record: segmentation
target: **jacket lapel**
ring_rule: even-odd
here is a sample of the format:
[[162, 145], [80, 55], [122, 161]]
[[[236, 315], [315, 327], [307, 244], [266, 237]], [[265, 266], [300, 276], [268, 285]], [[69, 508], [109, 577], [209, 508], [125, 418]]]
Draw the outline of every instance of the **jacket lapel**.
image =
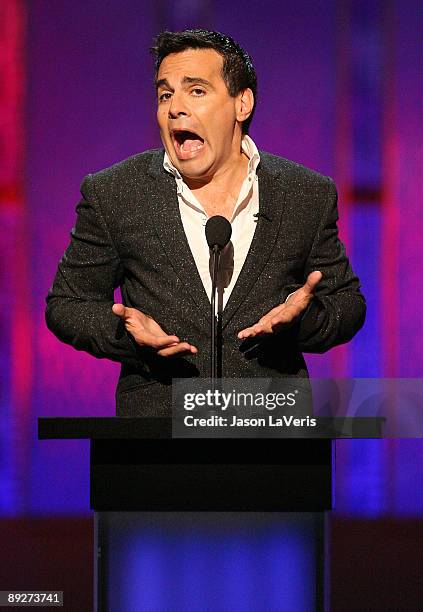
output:
[[198, 309], [198, 315], [202, 317], [208, 326], [210, 303], [202, 282], [184, 231], [180, 215], [175, 179], [163, 169], [163, 151], [158, 151], [153, 157], [149, 170], [150, 175], [154, 177], [158, 183], [157, 188], [150, 191], [150, 202], [157, 220], [155, 227], [163, 247], [176, 274], [182, 283], [186, 292], [191, 298]]
[[[198, 309], [198, 314], [203, 320], [205, 324], [209, 325], [210, 302], [203, 285], [183, 228], [178, 203], [175, 179], [163, 169], [163, 151], [158, 150], [151, 162], [149, 172], [158, 182], [158, 187], [150, 191], [150, 202], [157, 220], [156, 229], [165, 251], [178, 277]], [[227, 325], [248, 295], [254, 291], [254, 286], [272, 252], [278, 235], [285, 202], [285, 191], [278, 171], [267, 160], [264, 154], [258, 168], [259, 186], [259, 216], [253, 239], [244, 264], [224, 310], [222, 324], [223, 328]]]
[[285, 200], [285, 192], [283, 188], [282, 181], [278, 180], [278, 173], [261, 161], [258, 169], [259, 187], [259, 216], [256, 229], [246, 259], [223, 312], [223, 328], [227, 325], [248, 295], [254, 291], [254, 286], [273, 250], [279, 232]]

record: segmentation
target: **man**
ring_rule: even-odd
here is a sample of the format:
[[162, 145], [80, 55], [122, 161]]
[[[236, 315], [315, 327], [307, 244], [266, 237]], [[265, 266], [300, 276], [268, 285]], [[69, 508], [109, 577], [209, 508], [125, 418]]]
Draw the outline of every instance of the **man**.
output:
[[[308, 372], [301, 351], [322, 352], [351, 339], [364, 323], [365, 302], [338, 237], [336, 191], [332, 180], [290, 161], [259, 151], [247, 133], [256, 105], [256, 75], [250, 58], [230, 37], [204, 30], [190, 30], [179, 33], [162, 32], [156, 39], [157, 118], [164, 150], [146, 151], [88, 177], [83, 182], [76, 226], [47, 299], [46, 324], [61, 340], [93, 355], [122, 362], [116, 396], [119, 415], [170, 415], [172, 378], [209, 376], [210, 334], [210, 291], [209, 253], [203, 230], [208, 216], [223, 215], [232, 223], [232, 238], [224, 253], [220, 281], [220, 309], [222, 313], [223, 377], [306, 377]], [[113, 289], [121, 287], [123, 304], [113, 302]]]

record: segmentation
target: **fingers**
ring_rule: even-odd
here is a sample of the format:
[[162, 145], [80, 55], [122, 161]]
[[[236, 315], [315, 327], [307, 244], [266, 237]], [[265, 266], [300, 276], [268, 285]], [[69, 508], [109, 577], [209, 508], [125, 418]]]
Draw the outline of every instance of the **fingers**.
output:
[[298, 289], [294, 292], [290, 294], [286, 300], [285, 304], [292, 305], [302, 305], [304, 309], [307, 305], [314, 294], [318, 285], [322, 278], [322, 273], [319, 271], [314, 271], [309, 274], [303, 286]]
[[[142, 346], [148, 346], [157, 350], [163, 349], [170, 346], [174, 346], [180, 343], [179, 338], [176, 336], [162, 335], [158, 336], [150, 332], [144, 330], [144, 331], [133, 334], [136, 341]], [[130, 333], [131, 333], [131, 330], [127, 328]]]
[[186, 342], [180, 342], [174, 345], [157, 351], [157, 354], [163, 357], [168, 357], [185, 354], [189, 353], [190, 354], [196, 354], [198, 351], [196, 347]]
[[321, 271], [314, 271], [308, 275], [304, 285], [290, 296], [288, 301], [272, 309], [254, 325], [240, 331], [237, 336], [240, 340], [273, 333], [279, 329], [282, 325], [288, 325], [294, 321], [307, 307], [313, 296], [316, 288], [322, 277]]
[[236, 337], [241, 340], [273, 333], [278, 330], [276, 328], [283, 324], [287, 324], [291, 322], [294, 317], [284, 317], [280, 315], [277, 319], [272, 320], [261, 323], [259, 322], [252, 326], [240, 331]]
[[187, 342], [181, 342], [177, 335], [167, 335], [156, 321], [149, 316], [133, 308], [126, 307], [122, 304], [117, 303], [112, 306], [113, 313], [120, 317], [124, 322], [126, 330], [130, 333], [138, 344], [156, 350], [158, 355], [166, 357], [189, 353], [194, 354], [198, 352], [197, 348]]
[[244, 339], [272, 333], [274, 331], [272, 321], [275, 315], [269, 313], [258, 322], [252, 326], [240, 331], [237, 335], [238, 339]]
[[284, 324], [288, 324], [295, 320], [301, 313], [305, 308], [309, 301], [299, 304], [295, 303], [289, 304], [284, 304], [280, 312], [275, 315], [271, 320], [270, 323], [272, 327], [272, 332], [277, 327]]
[[321, 281], [322, 277], [322, 273], [319, 271], [312, 271], [308, 276], [306, 282], [303, 287], [306, 291], [313, 294], [319, 282]]
[[122, 318], [124, 318], [126, 309], [124, 305], [119, 303], [117, 303], [112, 306], [112, 311], [118, 316]]

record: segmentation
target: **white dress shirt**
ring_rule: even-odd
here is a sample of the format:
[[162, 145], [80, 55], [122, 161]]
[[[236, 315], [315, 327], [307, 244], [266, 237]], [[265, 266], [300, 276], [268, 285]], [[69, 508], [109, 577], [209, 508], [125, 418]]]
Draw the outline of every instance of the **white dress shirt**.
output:
[[[249, 136], [244, 135], [242, 141], [242, 150], [249, 159], [247, 174], [242, 184], [238, 198], [230, 221], [232, 228], [232, 235], [229, 243], [222, 252], [218, 280], [218, 288], [216, 306], [219, 313], [223, 310], [234, 287], [247, 255], [255, 232], [257, 217], [255, 217], [259, 211], [259, 188], [256, 170], [260, 160], [260, 155], [254, 142]], [[163, 167], [175, 177], [180, 214], [185, 233], [200, 276], [210, 301], [212, 285], [210, 267], [210, 253], [205, 234], [205, 227], [208, 216], [202, 205], [185, 183], [180, 173], [174, 166], [165, 151]]]

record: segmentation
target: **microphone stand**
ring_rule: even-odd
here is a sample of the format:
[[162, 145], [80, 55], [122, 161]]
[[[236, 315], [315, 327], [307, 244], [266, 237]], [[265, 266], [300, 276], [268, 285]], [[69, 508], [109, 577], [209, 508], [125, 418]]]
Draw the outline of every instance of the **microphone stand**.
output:
[[207, 220], [205, 228], [206, 239], [211, 253], [211, 270], [212, 290], [210, 302], [211, 302], [211, 350], [210, 377], [213, 390], [215, 390], [216, 379], [222, 376], [222, 353], [221, 349], [222, 341], [222, 318], [218, 307], [217, 318], [215, 313], [216, 309], [216, 292], [218, 281], [218, 273], [220, 261], [221, 251], [228, 243], [230, 239], [232, 231], [231, 225], [227, 219], [220, 215], [216, 215]]
[[213, 386], [218, 373], [217, 368], [217, 351], [218, 321], [216, 318], [215, 310], [216, 292], [218, 272], [220, 260], [220, 250], [218, 245], [214, 245], [211, 250], [212, 258], [212, 284], [211, 307], [211, 379]]

